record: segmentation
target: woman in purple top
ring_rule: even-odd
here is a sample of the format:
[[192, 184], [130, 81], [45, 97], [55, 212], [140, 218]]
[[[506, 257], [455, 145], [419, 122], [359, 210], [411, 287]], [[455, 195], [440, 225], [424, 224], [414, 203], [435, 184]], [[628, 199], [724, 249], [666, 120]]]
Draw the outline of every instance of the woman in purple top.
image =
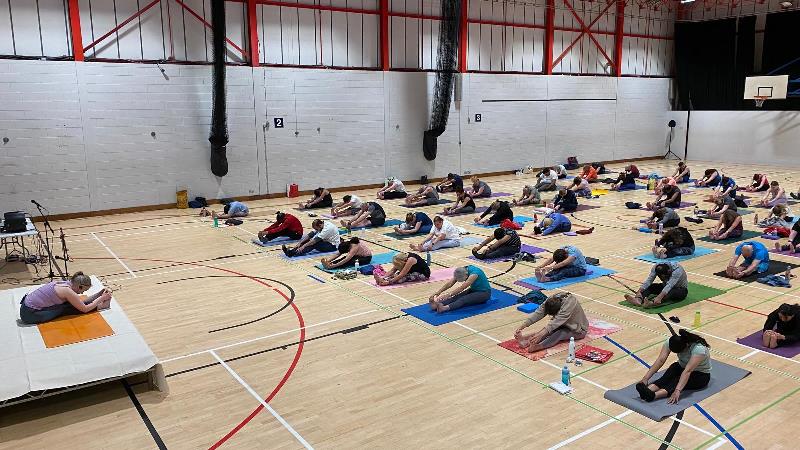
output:
[[92, 284], [90, 277], [80, 272], [76, 272], [69, 281], [55, 281], [41, 286], [23, 297], [20, 308], [20, 320], [26, 324], [36, 324], [43, 323], [64, 315], [72, 315], [91, 312], [96, 309], [104, 309], [109, 306], [111, 299], [111, 291], [106, 288], [84, 301], [78, 296], [91, 288]]

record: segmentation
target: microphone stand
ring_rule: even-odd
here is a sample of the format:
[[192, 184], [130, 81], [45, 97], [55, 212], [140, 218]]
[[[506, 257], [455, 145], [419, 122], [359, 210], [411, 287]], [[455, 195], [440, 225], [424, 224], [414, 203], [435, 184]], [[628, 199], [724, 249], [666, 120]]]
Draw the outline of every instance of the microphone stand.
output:
[[63, 228], [60, 227], [60, 239], [62, 246], [62, 257], [55, 256], [56, 259], [60, 259], [64, 261], [64, 273], [62, 276], [66, 275], [66, 277], [69, 277], [68, 265], [68, 261], [70, 261], [70, 259], [64, 233], [63, 232]]
[[[42, 277], [32, 281], [39, 281], [48, 278], [52, 281], [56, 277], [53, 270], [54, 264], [62, 280], [66, 280], [65, 276], [58, 264], [54, 260], [50, 246], [50, 237], [48, 230], [48, 228], [55, 238], [55, 233], [49, 223], [49, 216], [45, 214], [42, 208], [38, 203], [34, 203], [39, 213], [43, 220], [45, 231], [45, 239], [44, 246], [48, 255], [49, 273], [46, 277]], [[39, 236], [41, 240], [41, 235], [39, 235]]]

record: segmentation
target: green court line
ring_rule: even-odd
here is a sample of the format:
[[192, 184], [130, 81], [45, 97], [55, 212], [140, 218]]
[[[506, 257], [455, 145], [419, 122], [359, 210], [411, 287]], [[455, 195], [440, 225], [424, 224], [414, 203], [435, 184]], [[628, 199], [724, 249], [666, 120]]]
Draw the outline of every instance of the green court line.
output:
[[[482, 357], [539, 385], [544, 388], [548, 388], [550, 385], [534, 378], [529, 375], [469, 346], [446, 335], [409, 316], [403, 315], [401, 318], [437, 336], [442, 337], [446, 341], [454, 344]], [[656, 441], [674, 448], [681, 449], [678, 446], [666, 441], [651, 433], [632, 424], [618, 418], [587, 402], [572, 396], [566, 396], [577, 403], [618, 422], [633, 430], [645, 435]], [[333, 285], [375, 306], [379, 309], [391, 314], [395, 314], [395, 312], [384, 306], [370, 299], [347, 288], [341, 283], [330, 283]], [[299, 265], [301, 264], [280, 260], [283, 262], [306, 273], [313, 273]]]

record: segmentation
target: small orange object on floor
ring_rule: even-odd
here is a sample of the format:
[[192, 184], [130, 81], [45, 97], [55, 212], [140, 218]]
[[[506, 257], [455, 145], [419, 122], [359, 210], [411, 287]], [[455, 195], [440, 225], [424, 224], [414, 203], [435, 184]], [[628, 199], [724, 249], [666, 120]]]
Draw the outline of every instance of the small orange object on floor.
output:
[[37, 325], [47, 349], [62, 346], [113, 335], [114, 331], [99, 312], [92, 312], [84, 314], [60, 317], [52, 321]]

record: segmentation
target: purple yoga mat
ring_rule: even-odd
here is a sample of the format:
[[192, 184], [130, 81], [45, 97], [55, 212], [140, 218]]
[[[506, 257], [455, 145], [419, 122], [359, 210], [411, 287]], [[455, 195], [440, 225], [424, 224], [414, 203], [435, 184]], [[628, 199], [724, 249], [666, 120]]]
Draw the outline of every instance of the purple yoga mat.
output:
[[767, 348], [762, 345], [762, 331], [758, 331], [744, 338], [737, 338], [737, 342], [743, 345], [762, 351], [778, 355], [787, 358], [792, 358], [800, 353], [800, 343], [795, 343], [794, 345], [786, 346], [782, 346], [772, 349]]
[[491, 196], [492, 198], [497, 197], [505, 197], [513, 195], [511, 193], [501, 192], [493, 192]]
[[482, 205], [481, 207], [477, 207], [474, 212], [470, 212], [455, 214], [450, 214], [444, 215], [448, 217], [453, 217], [462, 215], [479, 214], [483, 213], [484, 212], [490, 208]]
[[780, 254], [781, 255], [793, 257], [800, 258], [800, 253], [793, 253], [789, 251], [777, 251], [773, 249], [769, 251], [771, 252], [770, 253]]
[[[522, 244], [521, 247], [520, 252], [525, 252], [529, 253], [534, 254], [546, 251], [545, 249], [525, 244]], [[472, 256], [467, 257], [470, 259], [489, 264], [506, 260], [510, 260], [511, 256], [506, 256], [498, 258], [492, 259], [479, 259]]]

